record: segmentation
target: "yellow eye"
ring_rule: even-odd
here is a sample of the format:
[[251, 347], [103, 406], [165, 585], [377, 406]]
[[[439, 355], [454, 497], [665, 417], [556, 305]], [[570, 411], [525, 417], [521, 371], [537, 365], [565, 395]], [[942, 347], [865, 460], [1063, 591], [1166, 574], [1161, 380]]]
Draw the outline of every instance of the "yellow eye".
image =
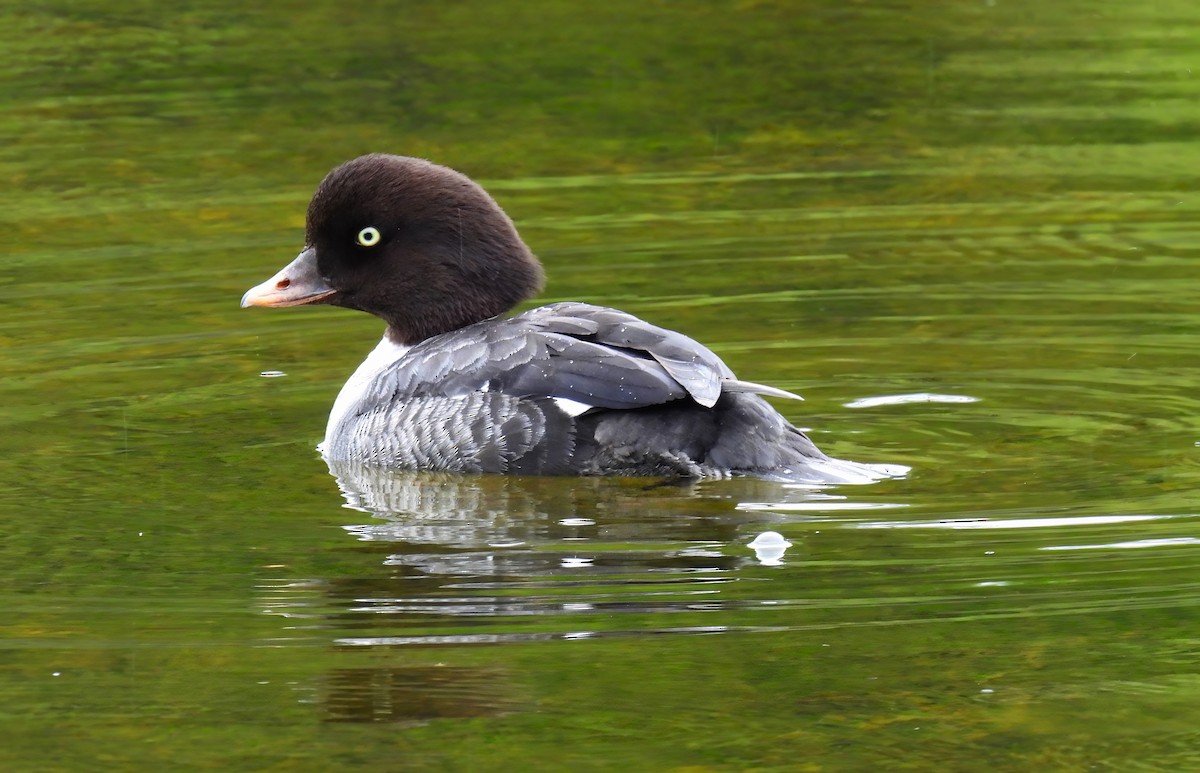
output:
[[380, 233], [376, 228], [368, 226], [360, 231], [357, 236], [357, 241], [361, 246], [368, 247], [372, 247], [379, 243], [381, 237]]

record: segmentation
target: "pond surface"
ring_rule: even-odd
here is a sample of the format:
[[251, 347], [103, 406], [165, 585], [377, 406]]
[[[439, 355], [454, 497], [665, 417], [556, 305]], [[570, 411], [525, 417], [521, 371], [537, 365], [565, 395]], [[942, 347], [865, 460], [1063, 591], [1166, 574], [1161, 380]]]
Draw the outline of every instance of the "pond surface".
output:
[[[1200, 6], [1189, 2], [615, 3], [584, 12], [576, 3], [372, 3], [356, 10], [290, 8], [262, 11], [202, 0], [182, 8], [79, 1], [0, 10], [0, 226], [5, 250], [0, 302], [0, 768], [7, 770], [1187, 770], [1200, 768], [1200, 507], [1200, 315], [1198, 311]], [[904, 479], [821, 490], [748, 480], [658, 486], [652, 481], [389, 475], [326, 467], [314, 450], [337, 389], [380, 335], [377, 320], [332, 308], [242, 312], [238, 297], [296, 255], [308, 196], [335, 163], [375, 149], [429, 157], [472, 174], [497, 196], [548, 268], [546, 299], [611, 304], [709, 343], [740, 376], [804, 394], [777, 406], [832, 456], [912, 467]]]

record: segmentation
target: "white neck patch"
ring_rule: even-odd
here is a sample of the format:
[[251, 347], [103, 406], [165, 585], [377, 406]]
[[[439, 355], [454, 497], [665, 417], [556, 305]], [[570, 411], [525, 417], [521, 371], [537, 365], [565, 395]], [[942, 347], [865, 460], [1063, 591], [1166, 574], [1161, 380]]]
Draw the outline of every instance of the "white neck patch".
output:
[[340, 422], [356, 403], [361, 400], [368, 386], [380, 372], [406, 354], [413, 347], [406, 345], [394, 343], [385, 335], [378, 345], [371, 351], [350, 377], [342, 388], [331, 410], [322, 447], [328, 447], [332, 434]]

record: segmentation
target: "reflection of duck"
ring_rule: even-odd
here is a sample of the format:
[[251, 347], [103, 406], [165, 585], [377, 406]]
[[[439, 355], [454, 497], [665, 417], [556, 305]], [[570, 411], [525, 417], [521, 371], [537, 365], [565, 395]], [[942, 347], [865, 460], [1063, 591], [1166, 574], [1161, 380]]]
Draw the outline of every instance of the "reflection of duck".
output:
[[362, 463], [326, 460], [348, 508], [375, 516], [371, 522], [344, 527], [359, 539], [372, 542], [436, 545], [457, 550], [566, 543], [599, 538], [608, 543], [734, 543], [743, 526], [806, 520], [825, 503], [842, 498], [823, 493], [823, 488], [742, 478], [717, 484], [684, 482], [679, 485], [650, 485], [638, 479], [476, 475], [388, 470]]
[[368, 723], [423, 723], [433, 719], [486, 717], [501, 715], [520, 708], [508, 675], [501, 670], [477, 667], [439, 664], [435, 666], [410, 665], [345, 668], [334, 669], [326, 676], [323, 702], [326, 721]]
[[[827, 502], [831, 498], [814, 487], [744, 478], [713, 483], [687, 481], [674, 485], [619, 478], [471, 475], [388, 470], [352, 462], [329, 463], [350, 508], [376, 516], [344, 528], [357, 539], [350, 571], [327, 580], [271, 584], [271, 611], [313, 618], [313, 593], [320, 593], [333, 625], [345, 632], [335, 640], [341, 646], [359, 648], [510, 642], [645, 633], [710, 633], [732, 630], [725, 614], [738, 609], [762, 610], [764, 588], [737, 582], [738, 572], [781, 563], [784, 544], [764, 536], [746, 546], [751, 532], [762, 532], [764, 524], [811, 521], [810, 513], [792, 514], [788, 507]], [[378, 675], [349, 673], [347, 685], [392, 698], [411, 674]], [[716, 612], [715, 625], [697, 625], [696, 614]], [[352, 719], [366, 713], [350, 707], [337, 713]], [[791, 528], [798, 545], [807, 533], [803, 526]], [[673, 622], [661, 615], [675, 612], [688, 615]], [[755, 509], [743, 510], [737, 502], [756, 502]]]
[[416, 471], [392, 471], [358, 463], [329, 461], [330, 471], [335, 477], [349, 508], [375, 515], [380, 521], [346, 528], [361, 540], [465, 548], [477, 548], [523, 542], [555, 522], [548, 510], [553, 509], [552, 496], [544, 503], [529, 486], [540, 481], [554, 479], [530, 478], [510, 487], [514, 478], [503, 476], [472, 476]]
[[[412, 567], [429, 576], [553, 576], [581, 554], [595, 556], [596, 544], [726, 543], [737, 539], [738, 525], [735, 518], [696, 518], [707, 510], [728, 517], [730, 508], [727, 499], [707, 500], [697, 495], [691, 486], [647, 487], [645, 481], [607, 478], [581, 479], [560, 477], [475, 475], [386, 470], [355, 462], [328, 462], [349, 508], [370, 513], [376, 520], [343, 527], [358, 540], [399, 547], [384, 563]], [[639, 550], [606, 553], [602, 562], [608, 571], [641, 571], [688, 565], [686, 556]], [[681, 509], [693, 517], [678, 518]]]
[[759, 396], [796, 397], [782, 390], [739, 380], [713, 352], [691, 339], [613, 309], [571, 302], [543, 306], [505, 320], [497, 316], [538, 292], [542, 269], [496, 202], [476, 184], [455, 171], [413, 158], [370, 154], [337, 167], [321, 183], [308, 209], [305, 250], [278, 274], [244, 294], [242, 306], [285, 306], [326, 303], [367, 311], [387, 321], [385, 337], [344, 386], [331, 412], [322, 449], [327, 457], [401, 469], [539, 474], [723, 477], [745, 475], [800, 481], [864, 482], [904, 472], [904, 468], [864, 465], [830, 459]]

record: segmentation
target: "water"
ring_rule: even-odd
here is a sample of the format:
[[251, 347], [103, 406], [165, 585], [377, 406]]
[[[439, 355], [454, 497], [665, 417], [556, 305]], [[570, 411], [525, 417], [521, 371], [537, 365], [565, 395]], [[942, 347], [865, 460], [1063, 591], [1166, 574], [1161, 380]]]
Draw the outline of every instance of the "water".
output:
[[[1200, 15], [1191, 3], [740, 4], [736, 6], [609, 4], [603, 12], [550, 1], [531, 4], [413, 4], [252, 12], [209, 1], [180, 10], [83, 2], [0, 10], [4, 270], [0, 290], [0, 768], [15, 770], [674, 770], [1188, 770], [1200, 766], [1192, 711], [1198, 696], [1197, 336], [1196, 47]], [[745, 480], [665, 487], [648, 481], [478, 478], [329, 471], [313, 450], [339, 386], [380, 335], [376, 321], [336, 309], [239, 311], [240, 294], [295, 256], [308, 197], [328, 167], [370, 149], [425, 155], [477, 176], [501, 201], [548, 268], [546, 299], [612, 304], [708, 342], [741, 376], [805, 395], [778, 406], [834, 457], [912, 466], [907, 479], [813, 490]], [[791, 544], [755, 550], [766, 531]]]

